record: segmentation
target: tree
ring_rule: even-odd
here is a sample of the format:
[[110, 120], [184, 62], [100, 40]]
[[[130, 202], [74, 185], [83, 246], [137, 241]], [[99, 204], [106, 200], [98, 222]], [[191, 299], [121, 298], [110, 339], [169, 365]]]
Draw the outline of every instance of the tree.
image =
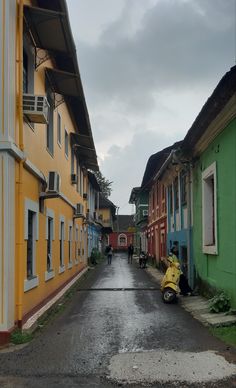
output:
[[113, 182], [105, 178], [100, 171], [96, 172], [95, 171], [95, 175], [101, 190], [101, 194], [102, 193], [104, 197], [108, 198], [111, 194], [112, 189], [111, 186]]

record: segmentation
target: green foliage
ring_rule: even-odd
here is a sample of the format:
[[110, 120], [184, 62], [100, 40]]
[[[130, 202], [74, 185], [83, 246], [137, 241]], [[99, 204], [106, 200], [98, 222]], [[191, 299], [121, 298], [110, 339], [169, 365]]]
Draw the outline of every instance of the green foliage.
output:
[[230, 298], [224, 292], [220, 292], [211, 299], [209, 301], [210, 307], [210, 311], [214, 313], [226, 312], [230, 310]]
[[15, 344], [23, 344], [28, 342], [32, 340], [33, 339], [33, 335], [31, 333], [27, 333], [23, 332], [19, 329], [16, 329], [11, 335], [11, 342]]
[[111, 186], [113, 182], [111, 182], [104, 177], [100, 171], [96, 172], [95, 171], [95, 175], [98, 183], [100, 187], [102, 193], [104, 197], [108, 198], [111, 194], [112, 188]]
[[100, 252], [99, 251], [97, 248], [93, 248], [91, 253], [90, 260], [91, 264], [96, 264], [104, 258], [103, 254]]

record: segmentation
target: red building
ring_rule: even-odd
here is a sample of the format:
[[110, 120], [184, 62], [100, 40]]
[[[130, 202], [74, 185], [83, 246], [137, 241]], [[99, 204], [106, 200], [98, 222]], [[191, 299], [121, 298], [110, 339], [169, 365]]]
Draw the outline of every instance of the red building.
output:
[[173, 148], [176, 148], [177, 143], [172, 146], [164, 149], [151, 156], [148, 161], [144, 175], [141, 187], [149, 190], [149, 198], [148, 209], [149, 209], [147, 230], [148, 244], [148, 253], [153, 256], [157, 264], [159, 265], [161, 257], [165, 257], [167, 254], [167, 243], [166, 245], [167, 237], [167, 200], [165, 183], [162, 180], [162, 168], [167, 158], [170, 154]]
[[135, 225], [134, 220], [132, 215], [117, 215], [114, 224], [113, 231], [114, 232], [109, 235], [109, 242], [112, 246], [115, 251], [127, 251], [128, 247], [131, 243], [134, 244], [135, 229]]

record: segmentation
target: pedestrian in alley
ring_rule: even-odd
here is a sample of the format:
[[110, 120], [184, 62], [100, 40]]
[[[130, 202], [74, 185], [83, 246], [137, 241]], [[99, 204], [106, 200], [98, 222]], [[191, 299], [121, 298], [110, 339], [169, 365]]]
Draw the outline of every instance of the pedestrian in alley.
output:
[[133, 255], [134, 251], [134, 248], [132, 244], [131, 243], [128, 247], [128, 263], [131, 263], [132, 264]]
[[108, 265], [111, 264], [112, 260], [113, 250], [111, 243], [108, 247], [107, 251]]

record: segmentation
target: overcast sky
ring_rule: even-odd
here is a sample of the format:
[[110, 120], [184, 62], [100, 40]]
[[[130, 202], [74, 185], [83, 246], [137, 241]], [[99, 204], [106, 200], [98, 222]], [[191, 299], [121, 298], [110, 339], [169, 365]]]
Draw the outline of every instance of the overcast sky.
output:
[[133, 206], [127, 205], [132, 187], [140, 186], [148, 158], [154, 153], [184, 137], [206, 100], [210, 95], [223, 75], [235, 64], [236, 0], [67, 0], [72, 30], [77, 49], [79, 66], [101, 172], [108, 179], [114, 182], [112, 194], [110, 198], [119, 208], [119, 214], [131, 214]]

